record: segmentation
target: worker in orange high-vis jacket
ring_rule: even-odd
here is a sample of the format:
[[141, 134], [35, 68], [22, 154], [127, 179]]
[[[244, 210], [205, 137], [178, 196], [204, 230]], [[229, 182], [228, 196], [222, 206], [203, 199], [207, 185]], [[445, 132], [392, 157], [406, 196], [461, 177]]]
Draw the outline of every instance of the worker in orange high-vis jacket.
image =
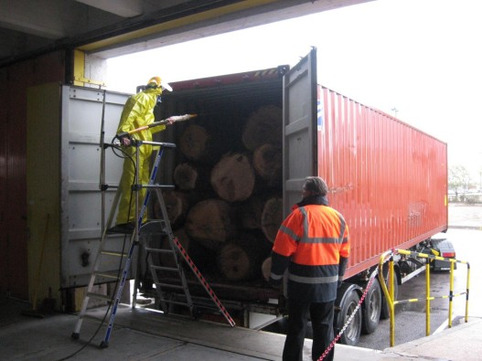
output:
[[[329, 206], [326, 196], [328, 191], [325, 181], [319, 177], [307, 177], [302, 188], [303, 199], [293, 207], [292, 211], [282, 223], [275, 239], [272, 251], [272, 265], [269, 281], [272, 286], [280, 286], [285, 272], [288, 268], [287, 296], [288, 300], [288, 328], [283, 353], [283, 361], [301, 361], [306, 327], [309, 313], [312, 322], [313, 334], [312, 359], [317, 361], [331, 343], [334, 337], [333, 321], [334, 317], [334, 304], [348, 261], [350, 247], [348, 226], [340, 213]], [[323, 359], [330, 361], [334, 358], [334, 346]]]

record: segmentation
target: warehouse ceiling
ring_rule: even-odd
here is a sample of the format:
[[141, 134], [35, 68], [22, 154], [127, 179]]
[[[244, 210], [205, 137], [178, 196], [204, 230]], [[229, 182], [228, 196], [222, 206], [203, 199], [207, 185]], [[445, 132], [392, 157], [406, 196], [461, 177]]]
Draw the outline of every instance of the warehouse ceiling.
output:
[[106, 58], [163, 46], [250, 27], [295, 17], [365, 2], [373, 0], [242, 0], [109, 0], [0, 0], [0, 67], [34, 56], [60, 49], [77, 49]]

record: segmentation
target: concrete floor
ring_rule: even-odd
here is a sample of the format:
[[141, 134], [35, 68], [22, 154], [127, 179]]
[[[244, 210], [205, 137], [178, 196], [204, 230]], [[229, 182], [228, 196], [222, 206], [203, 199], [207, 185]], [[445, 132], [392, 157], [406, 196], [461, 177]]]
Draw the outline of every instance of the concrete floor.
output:
[[[77, 319], [76, 315], [60, 314], [52, 314], [42, 318], [22, 315], [22, 310], [28, 310], [28, 304], [15, 300], [5, 299], [1, 301], [0, 332], [0, 360], [58, 361], [63, 360], [144, 360], [217, 361], [280, 360], [284, 341], [284, 335], [247, 329], [203, 321], [199, 321], [164, 315], [143, 309], [135, 309], [125, 306], [119, 308], [108, 348], [98, 347], [105, 336], [105, 327], [101, 327], [96, 335], [99, 322], [85, 320], [82, 326], [79, 340], [72, 340], [71, 335]], [[462, 361], [481, 360], [482, 350], [482, 320], [478, 318], [471, 318], [468, 323], [462, 324], [437, 334], [381, 351], [343, 345], [336, 345], [335, 361], [386, 360], [458, 360]], [[311, 340], [305, 341], [304, 360], [310, 360]], [[92, 311], [92, 315], [100, 320], [106, 311], [103, 307]]]
[[[177, 318], [141, 309], [132, 309], [126, 306], [120, 306], [108, 348], [98, 348], [105, 335], [105, 326], [97, 331], [99, 322], [85, 319], [78, 341], [71, 338], [77, 319], [76, 315], [64, 314], [51, 314], [41, 318], [24, 315], [25, 311], [30, 311], [30, 305], [25, 302], [0, 296], [0, 360], [17, 360], [46, 361], [75, 360], [89, 361], [96, 360], [145, 360], [168, 360], [211, 361], [280, 360], [285, 336], [273, 333], [251, 330], [238, 327], [232, 328], [227, 325]], [[345, 361], [432, 360], [471, 361], [482, 360], [482, 315], [471, 312], [468, 323], [456, 324], [450, 329], [381, 351], [336, 344], [335, 361]], [[450, 227], [473, 229], [482, 229], [482, 207], [469, 207], [453, 205], [449, 209]], [[304, 360], [310, 360], [311, 340], [307, 339], [305, 343]], [[101, 319], [106, 310], [101, 308], [93, 311], [94, 316]], [[470, 293], [472, 302], [480, 302], [480, 295]], [[470, 260], [469, 255], [461, 254], [462, 259]], [[473, 283], [479, 278], [475, 269]]]

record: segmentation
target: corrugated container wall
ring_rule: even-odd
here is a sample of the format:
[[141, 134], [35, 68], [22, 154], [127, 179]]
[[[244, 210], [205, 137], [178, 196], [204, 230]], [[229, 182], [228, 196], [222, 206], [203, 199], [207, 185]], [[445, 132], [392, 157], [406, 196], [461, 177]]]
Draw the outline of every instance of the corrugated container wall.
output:
[[363, 105], [331, 90], [320, 86], [318, 90], [320, 104], [318, 120], [318, 174], [326, 180], [330, 187], [330, 203], [343, 213], [350, 227], [352, 242], [352, 252], [347, 277], [355, 274], [378, 262], [379, 255], [392, 248], [407, 248], [447, 228], [447, 155], [446, 144], [382, 112]]

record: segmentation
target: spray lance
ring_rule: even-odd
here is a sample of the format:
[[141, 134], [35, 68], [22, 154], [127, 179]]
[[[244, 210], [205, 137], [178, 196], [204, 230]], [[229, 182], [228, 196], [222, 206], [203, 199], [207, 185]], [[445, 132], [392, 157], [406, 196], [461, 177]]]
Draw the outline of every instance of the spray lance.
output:
[[162, 125], [172, 124], [172, 123], [181, 121], [185, 121], [189, 119], [193, 118], [197, 116], [197, 114], [186, 114], [182, 115], [177, 115], [155, 122], [151, 123], [151, 124], [134, 129], [127, 132], [120, 133], [116, 135], [116, 138], [121, 139], [125, 137], [127, 137], [135, 133], [151, 128]]

